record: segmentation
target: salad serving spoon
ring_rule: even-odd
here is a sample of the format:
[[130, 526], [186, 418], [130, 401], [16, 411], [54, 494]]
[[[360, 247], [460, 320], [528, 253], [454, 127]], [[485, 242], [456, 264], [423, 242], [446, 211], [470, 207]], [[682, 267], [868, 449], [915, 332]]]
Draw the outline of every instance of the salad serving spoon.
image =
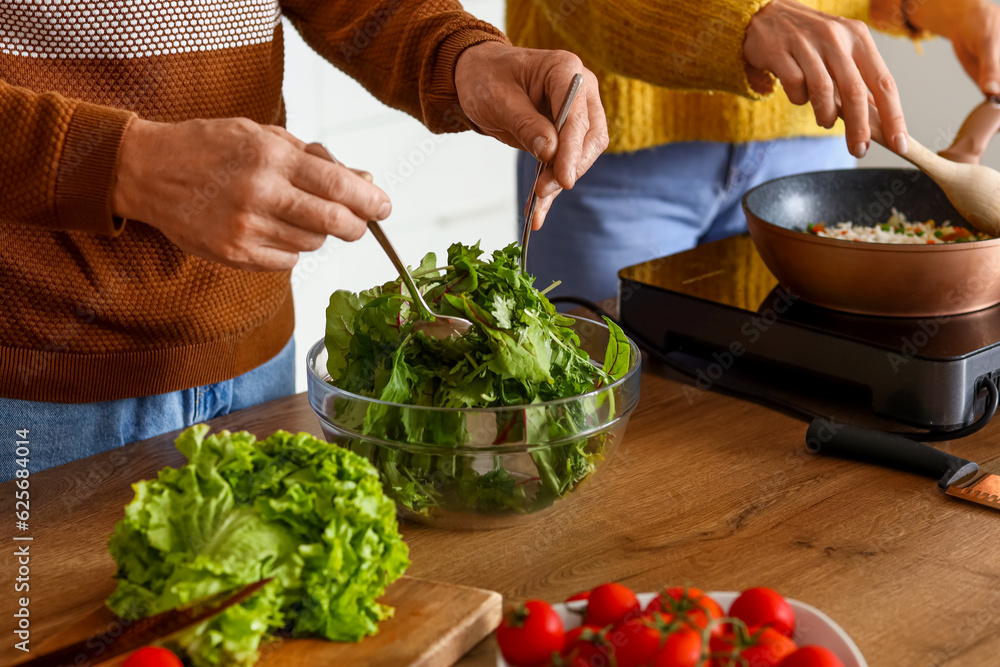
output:
[[[411, 295], [415, 309], [422, 319], [413, 325], [413, 331], [423, 331], [427, 336], [440, 340], [452, 337], [462, 337], [473, 325], [468, 319], [456, 316], [447, 316], [435, 312], [430, 308], [417, 287], [411, 275], [377, 221], [369, 220], [366, 225], [392, 262]], [[306, 151], [321, 158], [327, 159], [338, 165], [343, 166], [322, 144], [315, 142], [307, 145]], [[357, 172], [365, 175], [370, 182], [371, 175], [363, 172]]]
[[[529, 237], [532, 227], [532, 220], [537, 206], [540, 200], [536, 193], [537, 183], [541, 173], [547, 165], [539, 160], [536, 169], [534, 181], [530, 191], [521, 243], [521, 250], [520, 263], [522, 272], [526, 272], [527, 253]], [[555, 121], [557, 137], [564, 124], [576, 95], [582, 82], [582, 74], [576, 73], [573, 78], [566, 96]]]
[[470, 321], [462, 317], [442, 315], [431, 310], [416, 285], [406, 266], [401, 260], [379, 224], [373, 220], [368, 220], [367, 226], [395, 266], [412, 297], [414, 306], [422, 319], [413, 326], [414, 331], [423, 331], [427, 336], [441, 340], [451, 337], [459, 337], [465, 334], [473, 325]]

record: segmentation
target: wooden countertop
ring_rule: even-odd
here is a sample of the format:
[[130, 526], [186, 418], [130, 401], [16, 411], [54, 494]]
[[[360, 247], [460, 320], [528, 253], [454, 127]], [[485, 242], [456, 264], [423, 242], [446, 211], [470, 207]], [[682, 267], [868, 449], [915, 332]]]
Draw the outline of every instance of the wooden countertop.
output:
[[[873, 667], [994, 666], [1000, 653], [1000, 513], [943, 495], [931, 479], [854, 462], [812, 456], [804, 450], [805, 424], [759, 406], [713, 393], [686, 391], [661, 368], [647, 362], [642, 382], [642, 396], [623, 443], [601, 476], [584, 488], [580, 500], [531, 526], [488, 532], [448, 532], [405, 523], [401, 528], [412, 550], [410, 575], [500, 591], [510, 601], [541, 597], [554, 602], [605, 581], [619, 581], [638, 591], [651, 591], [664, 584], [690, 584], [709, 590], [733, 590], [765, 585], [824, 610], [852, 636]], [[132, 492], [130, 483], [183, 461], [169, 434], [31, 476], [31, 522], [26, 534], [14, 529], [14, 486], [0, 484], [0, 511], [8, 544], [0, 555], [0, 616], [4, 619], [0, 663], [11, 661], [16, 568], [14, 535], [31, 534], [31, 612], [33, 641], [88, 611], [75, 602], [84, 591], [107, 587], [114, 567], [104, 545]], [[263, 437], [278, 429], [322, 434], [303, 394], [213, 420], [214, 429], [249, 430]], [[1000, 426], [992, 425], [974, 436], [954, 443], [948, 450], [984, 465], [1000, 458]], [[492, 648], [485, 641], [462, 665], [493, 665]], [[12, 456], [14, 434], [3, 434], [3, 455]]]

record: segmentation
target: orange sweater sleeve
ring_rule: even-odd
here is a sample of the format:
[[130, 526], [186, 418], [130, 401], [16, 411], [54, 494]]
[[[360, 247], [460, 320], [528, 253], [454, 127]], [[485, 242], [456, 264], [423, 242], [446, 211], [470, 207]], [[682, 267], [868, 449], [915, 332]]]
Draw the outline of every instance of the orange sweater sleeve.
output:
[[0, 124], [3, 128], [3, 149], [0, 154], [0, 218], [17, 223], [61, 230], [77, 230], [112, 235], [120, 231], [122, 222], [112, 217], [112, 206], [116, 175], [118, 149], [127, 126], [134, 113], [69, 99], [56, 93], [38, 93], [0, 81]]
[[321, 0], [282, 0], [283, 11], [303, 37], [320, 55], [357, 80], [384, 103], [413, 115], [435, 132], [458, 131], [474, 127], [460, 109], [454, 83], [454, 69], [459, 56], [468, 47], [487, 41], [510, 42], [497, 28], [466, 13], [456, 0], [398, 0], [325, 2]]

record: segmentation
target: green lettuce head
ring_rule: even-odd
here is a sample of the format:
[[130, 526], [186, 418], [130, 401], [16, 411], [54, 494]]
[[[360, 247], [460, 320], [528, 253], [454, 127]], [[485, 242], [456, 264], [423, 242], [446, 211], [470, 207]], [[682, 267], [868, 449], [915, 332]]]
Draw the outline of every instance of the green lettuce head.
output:
[[296, 435], [281, 431], [260, 442], [252, 434], [223, 431], [207, 437], [208, 425], [196, 425], [181, 434], [175, 444], [189, 462], [179, 469], [165, 468], [156, 478], [134, 484], [136, 494], [110, 539], [109, 549], [116, 562], [118, 586], [106, 604], [127, 621], [152, 615], [269, 577], [275, 579], [247, 601], [171, 638], [168, 647], [189, 658], [195, 666], [254, 665], [261, 642], [276, 630], [337, 641], [357, 641], [376, 632], [378, 622], [392, 615], [392, 609], [375, 602], [389, 583], [399, 578], [409, 564], [408, 550], [399, 533], [393, 502], [384, 496], [377, 472], [366, 460], [356, 454], [303, 433]]

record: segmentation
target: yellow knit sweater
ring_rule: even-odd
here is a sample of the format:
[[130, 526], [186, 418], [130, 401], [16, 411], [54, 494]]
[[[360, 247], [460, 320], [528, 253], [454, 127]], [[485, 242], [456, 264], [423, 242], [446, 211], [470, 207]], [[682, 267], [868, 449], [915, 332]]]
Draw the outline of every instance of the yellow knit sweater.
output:
[[[773, 78], [748, 66], [742, 56], [744, 37], [751, 18], [769, 0], [507, 0], [507, 32], [513, 43], [527, 47], [564, 49], [577, 53], [598, 76], [610, 131], [610, 152], [627, 152], [672, 142], [698, 140], [741, 142], [785, 137], [844, 133], [841, 121], [830, 130], [818, 126], [810, 105], [794, 106], [780, 90], [776, 91]], [[807, 0], [803, 3], [830, 14], [867, 21], [882, 30], [905, 35], [897, 0]]]

